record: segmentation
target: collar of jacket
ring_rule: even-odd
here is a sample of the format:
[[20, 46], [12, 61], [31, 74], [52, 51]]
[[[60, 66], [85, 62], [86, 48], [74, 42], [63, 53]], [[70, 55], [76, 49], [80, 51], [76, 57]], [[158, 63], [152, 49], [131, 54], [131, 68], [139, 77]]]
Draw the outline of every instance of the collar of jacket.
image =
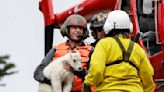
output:
[[[63, 49], [67, 50], [70, 49], [71, 50], [70, 44], [68, 40], [66, 42], [62, 43], [58, 44], [60, 45], [54, 46], [55, 49], [62, 49], [65, 50]], [[76, 49], [83, 48], [83, 49], [87, 48], [87, 44], [86, 46], [84, 42], [83, 41], [80, 45], [76, 46]]]
[[66, 61], [63, 61], [63, 68], [67, 70], [72, 72], [73, 74], [74, 72], [73, 66], [72, 68]]
[[[83, 42], [78, 46], [85, 46], [85, 43]], [[68, 40], [67, 39], [66, 43], [69, 47], [70, 45], [70, 44]]]

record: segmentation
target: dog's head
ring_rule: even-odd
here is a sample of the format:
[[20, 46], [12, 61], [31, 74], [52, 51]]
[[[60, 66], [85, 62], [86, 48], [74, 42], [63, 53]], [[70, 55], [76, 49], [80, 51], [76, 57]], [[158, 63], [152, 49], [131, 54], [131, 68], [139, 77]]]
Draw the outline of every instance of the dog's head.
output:
[[80, 53], [77, 51], [73, 51], [69, 53], [70, 57], [71, 58], [67, 61], [68, 65], [69, 63], [71, 67], [76, 71], [82, 71], [81, 61], [82, 63], [82, 61]]

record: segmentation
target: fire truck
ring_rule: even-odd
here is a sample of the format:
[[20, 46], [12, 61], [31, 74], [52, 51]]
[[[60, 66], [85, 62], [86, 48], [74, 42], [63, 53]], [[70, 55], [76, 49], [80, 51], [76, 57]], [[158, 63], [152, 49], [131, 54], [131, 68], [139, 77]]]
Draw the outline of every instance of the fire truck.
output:
[[154, 74], [154, 79], [157, 85], [157, 92], [164, 92], [164, 0], [85, 0], [82, 2], [60, 13], [54, 13], [53, 7], [53, 3], [55, 3], [55, 1], [51, 0], [41, 0], [39, 3], [39, 8], [42, 13], [44, 17], [45, 29], [45, 54], [52, 48], [53, 40], [53, 34], [54, 28], [60, 28], [60, 27], [67, 17], [72, 14], [79, 14], [85, 17], [89, 23], [94, 14], [101, 12], [106, 13], [107, 13], [113, 10], [122, 10], [126, 11], [129, 15], [133, 24], [133, 36], [134, 38], [138, 38], [137, 42], [140, 46], [144, 48], [147, 53], [147, 54], [154, 69], [155, 75]]

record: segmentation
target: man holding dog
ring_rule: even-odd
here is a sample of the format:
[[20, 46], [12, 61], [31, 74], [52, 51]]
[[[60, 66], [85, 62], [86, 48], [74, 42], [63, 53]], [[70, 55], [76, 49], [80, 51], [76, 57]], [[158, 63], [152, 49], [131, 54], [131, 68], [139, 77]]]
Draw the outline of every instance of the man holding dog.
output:
[[[87, 63], [89, 59], [89, 55], [91, 50], [92, 50], [92, 46], [88, 45], [87, 45], [82, 41], [88, 37], [89, 33], [87, 29], [87, 22], [85, 18], [80, 15], [76, 14], [74, 14], [69, 16], [61, 27], [61, 32], [62, 36], [66, 36], [68, 39], [67, 41], [58, 45], [53, 47], [45, 57], [42, 61], [41, 63], [36, 69], [34, 73], [34, 79], [38, 81], [38, 82], [50, 84], [51, 86], [50, 80], [47, 79], [43, 74], [43, 70], [52, 60], [62, 56], [69, 52], [73, 50], [78, 50], [80, 53], [82, 58], [82, 62], [81, 63], [84, 71], [85, 70], [87, 69]], [[85, 71], [80, 72], [80, 73], [75, 71], [76, 72], [74, 72], [76, 76], [74, 77], [74, 81], [73, 85], [72, 92], [81, 92], [82, 87], [83, 79], [85, 75]]]

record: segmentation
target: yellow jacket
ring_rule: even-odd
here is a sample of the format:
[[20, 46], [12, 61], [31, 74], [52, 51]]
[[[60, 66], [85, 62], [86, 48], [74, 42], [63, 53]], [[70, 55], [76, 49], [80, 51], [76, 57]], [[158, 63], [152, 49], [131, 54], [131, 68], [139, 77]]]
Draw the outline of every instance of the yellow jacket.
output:
[[[135, 64], [139, 70], [139, 71], [134, 67], [127, 62], [122, 62], [118, 64], [111, 65], [106, 67], [106, 64], [109, 64], [117, 60], [122, 60], [122, 52], [117, 42], [112, 37], [108, 37], [99, 41], [96, 46], [91, 58], [90, 67], [88, 73], [85, 78], [85, 81], [84, 81], [86, 85], [96, 85], [97, 89], [96, 88], [96, 92], [154, 92], [155, 85], [153, 79], [154, 71], [152, 66], [144, 50], [136, 43], [134, 45], [133, 49], [129, 58], [129, 61], [133, 62], [133, 64]], [[130, 39], [124, 38], [121, 35], [119, 38], [123, 45], [126, 50], [127, 50], [130, 42]]]

